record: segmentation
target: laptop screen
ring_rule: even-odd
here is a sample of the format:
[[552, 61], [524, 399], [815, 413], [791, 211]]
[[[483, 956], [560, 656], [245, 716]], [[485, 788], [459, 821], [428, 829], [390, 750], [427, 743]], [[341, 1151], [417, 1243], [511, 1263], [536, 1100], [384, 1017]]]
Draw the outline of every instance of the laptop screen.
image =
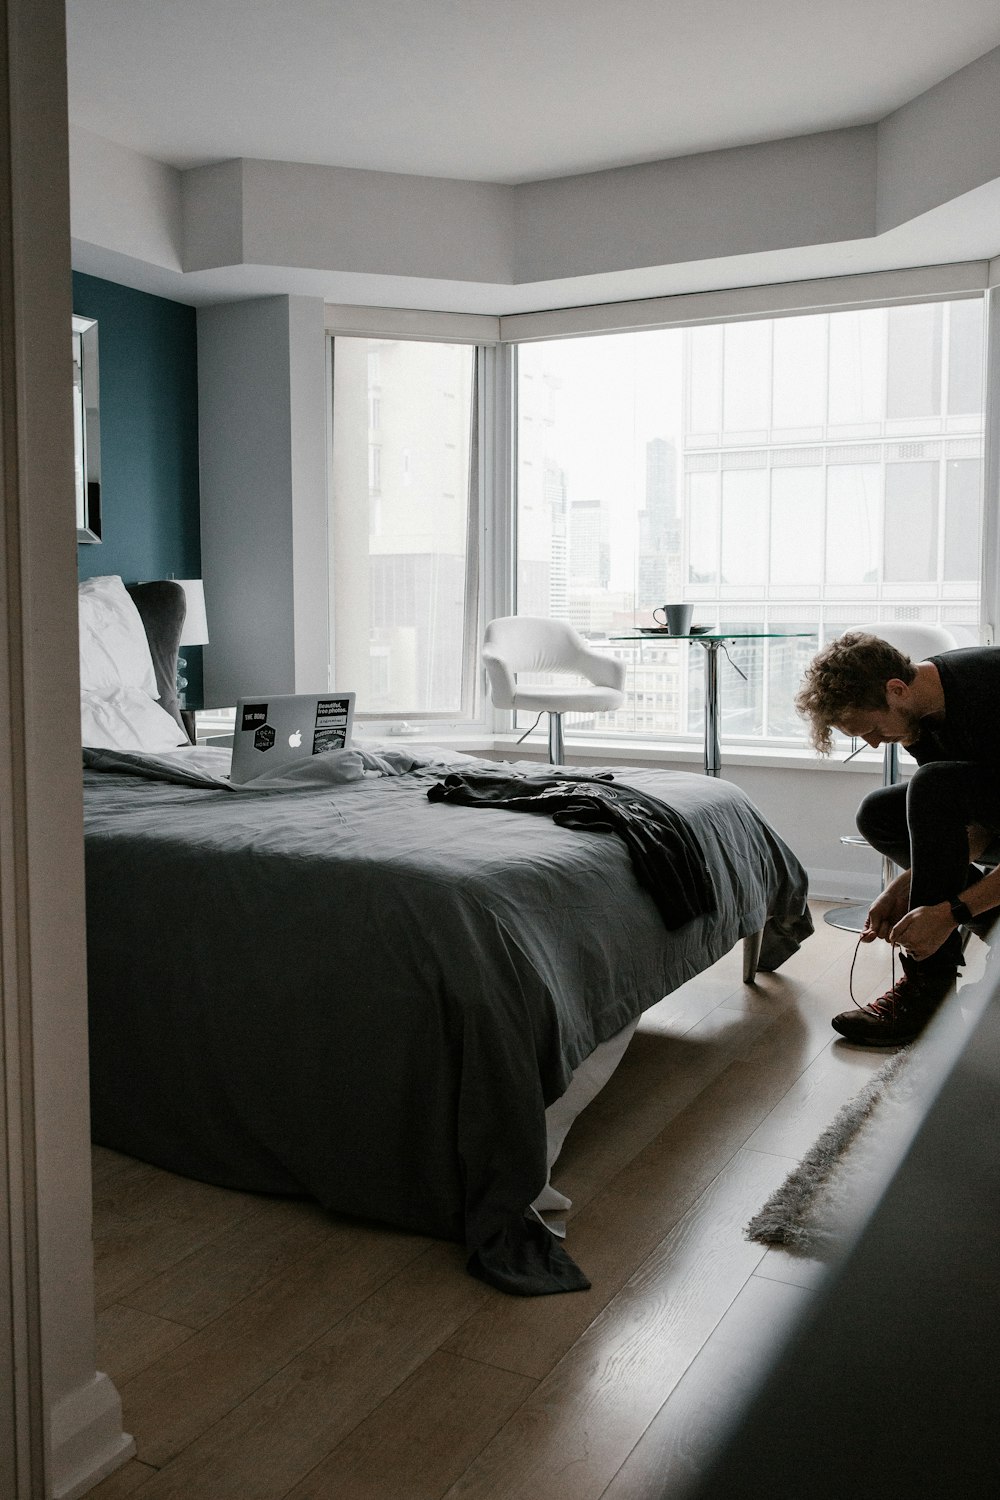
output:
[[355, 693], [329, 693], [325, 694], [259, 695], [238, 700], [234, 730], [231, 780], [241, 783], [259, 776], [269, 775], [295, 761], [349, 747], [355, 700]]

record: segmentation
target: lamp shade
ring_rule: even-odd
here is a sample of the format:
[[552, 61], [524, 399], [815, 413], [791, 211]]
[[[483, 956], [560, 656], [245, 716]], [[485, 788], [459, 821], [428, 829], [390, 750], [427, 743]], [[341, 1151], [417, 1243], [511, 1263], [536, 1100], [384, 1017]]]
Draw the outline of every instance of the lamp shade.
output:
[[209, 640], [203, 583], [201, 579], [176, 579], [185, 592], [186, 604], [186, 611], [180, 643], [182, 646], [207, 644]]

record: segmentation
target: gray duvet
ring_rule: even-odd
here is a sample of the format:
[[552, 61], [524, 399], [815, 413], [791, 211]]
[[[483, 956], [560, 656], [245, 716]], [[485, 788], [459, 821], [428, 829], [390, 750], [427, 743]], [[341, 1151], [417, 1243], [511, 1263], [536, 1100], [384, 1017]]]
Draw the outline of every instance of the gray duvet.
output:
[[768, 922], [761, 966], [774, 968], [810, 932], [803, 867], [737, 787], [698, 775], [636, 769], [614, 775], [681, 811], [698, 837], [715, 892], [715, 911], [669, 933], [614, 834], [558, 827], [546, 817], [429, 802], [427, 789], [447, 768], [403, 751], [394, 758], [321, 756], [305, 781], [235, 790], [223, 778], [225, 752], [155, 759], [86, 752], [86, 853], [93, 1129], [96, 1141], [172, 1170], [236, 1188], [313, 1196], [329, 1209], [465, 1242], [473, 1253], [507, 1240], [546, 1180], [544, 1108], [562, 1093], [579, 1062], [636, 1016]]

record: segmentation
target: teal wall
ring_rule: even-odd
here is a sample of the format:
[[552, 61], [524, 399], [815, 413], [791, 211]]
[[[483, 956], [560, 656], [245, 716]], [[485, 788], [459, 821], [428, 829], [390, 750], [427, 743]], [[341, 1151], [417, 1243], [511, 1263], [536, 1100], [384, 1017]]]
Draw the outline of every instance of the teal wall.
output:
[[[100, 381], [102, 504], [102, 542], [78, 545], [79, 578], [118, 573], [127, 582], [174, 577], [191, 578], [201, 575], [198, 451], [198, 414], [196, 314], [190, 307], [79, 273], [73, 273], [73, 308], [76, 313], [97, 319]], [[187, 649], [188, 703], [201, 704], [201, 648]]]

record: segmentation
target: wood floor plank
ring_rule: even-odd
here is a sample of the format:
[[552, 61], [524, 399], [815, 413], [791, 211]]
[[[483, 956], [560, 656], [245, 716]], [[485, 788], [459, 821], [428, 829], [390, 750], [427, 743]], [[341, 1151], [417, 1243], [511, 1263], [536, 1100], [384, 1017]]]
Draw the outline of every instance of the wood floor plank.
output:
[[267, 1283], [293, 1269], [299, 1259], [333, 1232], [338, 1222], [314, 1203], [278, 1198], [254, 1198], [247, 1215], [121, 1299], [131, 1307], [196, 1328], [202, 1328]]
[[[801, 1073], [831, 1041], [839, 1048], [847, 1049], [848, 1044], [833, 1032], [830, 1024], [833, 1017], [851, 1005], [849, 991], [850, 951], [845, 951], [819, 976], [804, 978], [797, 983], [795, 1004], [783, 1024], [792, 1026], [781, 1036], [778, 1044], [787, 1050], [786, 1064], [793, 1066], [796, 1058], [801, 1060]], [[890, 971], [888, 951], [884, 954], [868, 952], [855, 975], [855, 992], [861, 1004], [886, 988], [889, 982]], [[761, 1036], [750, 1035], [750, 1042], [743, 1055], [750, 1060], [772, 1045], [772, 1035], [765, 1033]], [[725, 1008], [755, 1009], [760, 1000], [737, 997], [726, 1004]], [[793, 1034], [796, 1022], [799, 1033], [798, 1041]], [[863, 1055], [871, 1056], [871, 1049], [863, 1049]]]
[[131, 1460], [87, 1492], [87, 1500], [123, 1500], [139, 1491], [156, 1472], [152, 1467], [138, 1460]]
[[796, 1253], [781, 1246], [769, 1247], [766, 1254], [754, 1273], [755, 1277], [783, 1282], [811, 1290], [820, 1286], [830, 1273], [831, 1267], [828, 1263]]
[[[674, 1029], [670, 995], [645, 1015], [619, 1067], [605, 1088], [575, 1123], [557, 1170], [563, 1174], [575, 1153], [596, 1164], [603, 1156], [615, 1169], [655, 1136], [636, 1103], [644, 1099], [659, 1130], [665, 1119], [689, 1102], [706, 1083], [767, 1030], [784, 1009], [794, 1011], [814, 1003], [815, 975], [810, 974], [811, 984], [791, 983], [779, 975], [762, 975], [758, 987], [746, 987], [739, 983], [716, 986], [712, 999], [719, 1002], [705, 1009], [693, 1026], [685, 1016], [679, 1029]], [[842, 935], [829, 928], [827, 965], [843, 962], [846, 952]], [[579, 1206], [587, 1199], [576, 1182], [558, 1184]], [[820, 1021], [825, 1037], [829, 1007]]]
[[280, 1500], [431, 1358], [456, 1325], [477, 1305], [483, 1290], [454, 1260], [429, 1252], [350, 1312], [275, 1373], [162, 1467], [144, 1492], [143, 1500], [187, 1500], [203, 1496], [216, 1500]]
[[776, 1183], [774, 1163], [761, 1153], [740, 1152], [566, 1355], [447, 1494], [447, 1500], [591, 1500], [598, 1499], [749, 1278], [764, 1251], [743, 1237], [742, 1225]]
[[798, 950], [787, 958], [773, 974], [763, 971], [757, 977], [763, 983], [772, 978], [795, 984], [804, 979], [809, 980], [817, 978], [829, 965], [854, 946], [857, 937], [832, 927], [822, 920], [826, 906], [811, 905], [814, 927], [814, 931], [801, 945]]
[[535, 1383], [527, 1378], [452, 1356], [438, 1351], [288, 1494], [287, 1500], [409, 1500], [439, 1500], [533, 1390]]
[[736, 970], [720, 972], [718, 964], [691, 979], [644, 1012], [638, 1028], [645, 1031], [663, 1031], [673, 1035], [682, 1035], [701, 1020], [713, 1009], [742, 987], [741, 975]]
[[735, 1004], [750, 1008], [761, 1004], [771, 1013], [777, 1004], [795, 1003], [801, 981], [814, 981], [832, 965], [842, 960], [848, 951], [853, 951], [853, 938], [821, 921], [823, 906], [814, 909], [815, 930], [798, 951], [775, 972], [760, 971], [753, 986], [745, 986], [742, 980], [742, 945], [738, 945], [718, 963], [697, 975], [645, 1012], [638, 1029], [681, 1036], [703, 1019], [718, 1005]]
[[103, 1184], [122, 1172], [136, 1173], [144, 1172], [148, 1175], [150, 1169], [133, 1158], [104, 1147], [92, 1145], [92, 1180], [95, 1187]]
[[833, 1040], [804, 1071], [748, 1140], [750, 1148], [793, 1157], [796, 1162], [808, 1151], [844, 1105], [852, 1099], [886, 1060], [882, 1049], [839, 1048]]
[[700, 974], [646, 1012], [640, 1024], [641, 1028], [681, 1035], [690, 1029], [688, 1017], [696, 1011], [695, 1025], [716, 1007], [706, 1004], [710, 995], [718, 1005], [728, 1005], [750, 1010], [761, 1008], [771, 1015], [777, 1006], [787, 1003], [795, 1004], [803, 981], [812, 984], [853, 950], [854, 943], [850, 936], [821, 922], [815, 913], [816, 929], [800, 949], [773, 972], [760, 971], [753, 986], [745, 986], [742, 981], [742, 954], [739, 945], [725, 960]]
[[[545, 1494], [546, 1500], [644, 1500], [642, 1475], [700, 1452], [722, 1414], [719, 1400], [696, 1398], [697, 1382], [716, 1360], [718, 1390], [738, 1388], [739, 1349], [726, 1349], [750, 1304], [803, 1296], [825, 1269], [743, 1241], [741, 1227], [801, 1154], [800, 1145], [846, 1086], [883, 1059], [832, 1039], [829, 1017], [845, 1007], [854, 937], [820, 922], [815, 935], [778, 971], [744, 988], [739, 948], [648, 1012], [618, 1072], [573, 1128], [553, 1180], [575, 1199], [567, 1244], [595, 1282], [591, 1292], [551, 1298], [509, 1298], [466, 1275], [463, 1248], [331, 1219], [310, 1204], [225, 1193], [95, 1147], [95, 1221], [106, 1366], [123, 1389], [126, 1425], [139, 1441], [139, 1457], [92, 1492], [101, 1500], [287, 1500], [477, 1500]], [[865, 1000], [887, 986], [888, 950], [879, 944], [861, 952], [854, 982]]]
[[685, 1109], [774, 1018], [716, 1007], [680, 1037], [666, 1031], [636, 1032], [622, 1062], [603, 1090], [574, 1123], [552, 1175], [555, 1186], [573, 1201], [572, 1218], [661, 1133], [668, 1121]]
[[119, 1387], [170, 1351], [191, 1337], [191, 1329], [120, 1304], [111, 1304], [97, 1311], [96, 1320], [98, 1368], [106, 1372]]
[[[571, 1220], [566, 1247], [591, 1278], [592, 1290], [569, 1297], [547, 1298], [536, 1308], [498, 1296], [459, 1330], [447, 1346], [450, 1351], [541, 1379], [616, 1293], [665, 1232], [676, 1223], [731, 1157], [740, 1149], [816, 1055], [828, 1045], [828, 996], [817, 1011], [816, 997], [808, 997], [802, 1008], [783, 1008], [764, 1029], [751, 1028], [746, 1055], [729, 1061], [631, 1162]], [[726, 1025], [722, 1006], [703, 1025]]]
[[131, 1171], [114, 1174], [94, 1187], [96, 1306], [120, 1300], [220, 1233], [246, 1219], [257, 1201], [254, 1197], [170, 1174], [138, 1162]]
[[419, 1257], [427, 1242], [400, 1232], [347, 1224], [298, 1261], [292, 1271], [261, 1288], [122, 1387], [125, 1426], [136, 1437], [138, 1456], [158, 1468], [232, 1409], [361, 1302], [404, 1265]]
[[750, 1278], [603, 1493], [602, 1500], [664, 1500], [664, 1496], [684, 1494], [701, 1478], [715, 1448], [771, 1360], [777, 1344], [807, 1306], [810, 1294], [802, 1288]]

